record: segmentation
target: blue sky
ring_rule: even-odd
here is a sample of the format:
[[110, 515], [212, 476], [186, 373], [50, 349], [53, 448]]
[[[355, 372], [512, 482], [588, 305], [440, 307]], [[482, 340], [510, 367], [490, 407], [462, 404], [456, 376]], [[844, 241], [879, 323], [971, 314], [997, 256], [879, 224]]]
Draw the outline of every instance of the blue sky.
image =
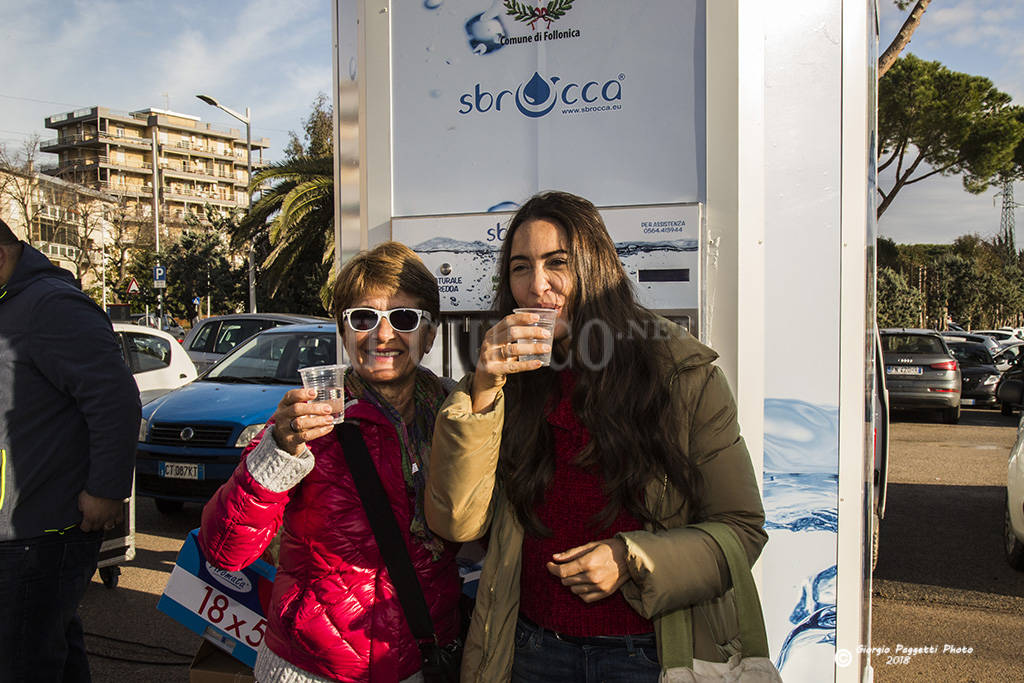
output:
[[[42, 126], [45, 116], [97, 104], [116, 109], [167, 108], [227, 126], [240, 127], [233, 118], [195, 99], [195, 93], [206, 93], [238, 111], [251, 107], [254, 136], [272, 140], [267, 159], [280, 159], [289, 129], [301, 132], [301, 122], [317, 92], [331, 90], [330, 0], [224, 0], [220, 2], [135, 0], [50, 0], [29, 6], [10, 0], [0, 0], [0, 143], [15, 151], [29, 135], [54, 136]], [[908, 50], [923, 58], [940, 61], [953, 70], [986, 76], [1018, 103], [1024, 103], [1024, 40], [1024, 4], [1002, 0], [933, 0]], [[900, 242], [949, 242], [964, 233], [994, 234], [999, 228], [1000, 209], [993, 190], [977, 197], [962, 191], [959, 178], [935, 177], [903, 190], [879, 223], [879, 232]], [[897, 31], [905, 16], [890, 0], [879, 0], [883, 48]], [[1024, 201], [1024, 187], [1016, 186], [1017, 199]]]
[[43, 127], [44, 117], [94, 104], [125, 111], [154, 107], [200, 116], [203, 120], [243, 129], [234, 118], [195, 99], [196, 93], [207, 93], [238, 112], [250, 107], [254, 137], [270, 137], [269, 159], [280, 159], [289, 129], [301, 132], [301, 123], [318, 91], [330, 93], [332, 77], [330, 0], [267, 0], [204, 2], [189, 0], [158, 2], [154, 0], [50, 0], [34, 4], [2, 0], [0, 7], [0, 142], [15, 151], [32, 132], [49, 139], [56, 133]]

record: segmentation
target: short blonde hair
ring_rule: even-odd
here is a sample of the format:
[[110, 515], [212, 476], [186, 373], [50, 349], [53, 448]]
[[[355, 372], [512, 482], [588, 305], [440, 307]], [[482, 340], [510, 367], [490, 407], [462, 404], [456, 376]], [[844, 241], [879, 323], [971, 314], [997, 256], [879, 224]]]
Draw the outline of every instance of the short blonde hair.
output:
[[365, 295], [381, 293], [391, 296], [400, 290], [417, 299], [419, 307], [429, 312], [435, 322], [440, 318], [440, 298], [436, 279], [430, 272], [416, 253], [400, 242], [387, 241], [370, 250], [361, 252], [348, 261], [339, 273], [333, 289], [332, 312], [340, 327], [342, 323], [342, 312]]

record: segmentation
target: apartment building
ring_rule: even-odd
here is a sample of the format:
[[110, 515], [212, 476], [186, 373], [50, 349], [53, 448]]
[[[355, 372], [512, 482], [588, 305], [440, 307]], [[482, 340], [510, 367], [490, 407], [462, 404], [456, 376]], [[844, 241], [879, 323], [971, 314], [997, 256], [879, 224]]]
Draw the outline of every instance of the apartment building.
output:
[[[126, 112], [95, 106], [46, 117], [44, 126], [57, 131], [57, 138], [42, 141], [39, 150], [59, 155], [57, 167], [48, 173], [116, 196], [138, 221], [152, 223], [154, 187], [159, 188], [156, 197], [161, 225], [171, 237], [183, 229], [185, 216], [190, 212], [202, 217], [205, 203], [225, 211], [248, 206], [248, 177], [245, 132], [202, 122], [200, 117], [152, 108]], [[253, 169], [263, 165], [261, 152], [269, 146], [269, 138], [252, 139]]]
[[103, 243], [111, 233], [111, 216], [116, 212], [118, 200], [112, 195], [36, 172], [30, 168], [22, 169], [0, 169], [0, 218], [11, 227], [17, 236], [33, 245], [54, 263], [72, 272], [87, 288], [98, 280], [101, 267]]

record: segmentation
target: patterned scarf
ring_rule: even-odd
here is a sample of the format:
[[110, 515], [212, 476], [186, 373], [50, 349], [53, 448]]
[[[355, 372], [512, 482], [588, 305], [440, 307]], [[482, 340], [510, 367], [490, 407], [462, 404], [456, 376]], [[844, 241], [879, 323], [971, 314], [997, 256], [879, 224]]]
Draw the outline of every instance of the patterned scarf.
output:
[[414, 498], [414, 510], [410, 527], [411, 534], [430, 550], [435, 561], [440, 557], [444, 549], [443, 541], [432, 534], [426, 524], [424, 510], [424, 493], [429, 455], [436, 416], [448, 393], [444, 386], [435, 374], [428, 369], [420, 367], [416, 371], [413, 400], [415, 413], [411, 424], [405, 423], [395, 408], [369, 384], [365, 382], [350, 368], [346, 373], [345, 384], [346, 400], [354, 398], [371, 403], [381, 411], [395, 429], [398, 436], [402, 462], [402, 469], [407, 488]]

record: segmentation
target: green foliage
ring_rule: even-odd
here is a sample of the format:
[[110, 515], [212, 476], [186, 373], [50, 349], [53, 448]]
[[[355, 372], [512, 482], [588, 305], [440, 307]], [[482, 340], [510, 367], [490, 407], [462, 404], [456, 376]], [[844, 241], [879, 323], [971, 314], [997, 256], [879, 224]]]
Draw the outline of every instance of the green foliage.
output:
[[163, 259], [168, 275], [164, 306], [173, 316], [191, 319], [198, 317], [200, 310], [191, 302], [194, 297], [201, 297], [204, 307], [206, 297], [211, 296], [210, 307], [211, 313], [218, 314], [242, 309], [248, 292], [247, 262], [242, 261], [236, 266], [231, 265], [221, 234], [210, 230], [202, 231], [188, 230], [182, 234], [180, 240], [167, 249]]
[[985, 239], [975, 233], [958, 237], [952, 245], [896, 245], [890, 240], [880, 239], [878, 245], [877, 303], [879, 324], [883, 326], [922, 326], [945, 330], [947, 318], [969, 329], [989, 329], [1005, 325], [1019, 326], [1024, 320], [1024, 271], [1020, 268], [1024, 254], [1010, 254], [997, 238]]
[[895, 179], [888, 191], [878, 187], [882, 198], [877, 215], [882, 215], [902, 188], [936, 174], [962, 176], [963, 186], [968, 192], [979, 193], [1008, 174], [1019, 175], [1018, 157], [1024, 159], [1024, 150], [1017, 150], [1024, 135], [1024, 116], [1020, 107], [1011, 105], [1010, 96], [997, 90], [989, 79], [951, 71], [938, 62], [926, 62], [911, 54], [898, 60], [880, 80], [878, 94], [879, 172], [895, 164]]
[[304, 143], [294, 131], [289, 131], [289, 141], [285, 148], [286, 159], [291, 160], [306, 157], [330, 157], [333, 153], [333, 107], [325, 93], [320, 92], [312, 102], [310, 115], [303, 121]]
[[918, 327], [922, 298], [921, 293], [909, 286], [906, 279], [898, 272], [888, 267], [878, 267], [877, 294], [878, 299], [877, 314], [879, 327]]

